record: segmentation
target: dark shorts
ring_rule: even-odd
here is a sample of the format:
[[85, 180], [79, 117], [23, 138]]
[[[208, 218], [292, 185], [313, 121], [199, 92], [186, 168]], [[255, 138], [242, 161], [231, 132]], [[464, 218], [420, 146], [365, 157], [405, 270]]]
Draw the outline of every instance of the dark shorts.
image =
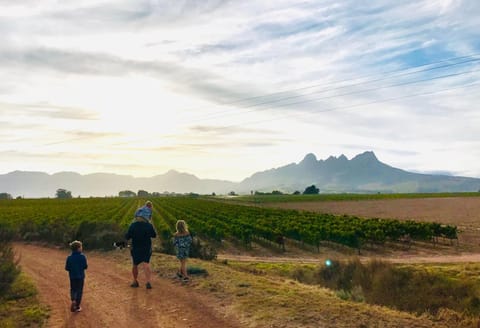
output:
[[137, 265], [143, 262], [148, 263], [150, 262], [150, 259], [152, 254], [152, 250], [150, 249], [131, 249], [131, 253], [132, 259], [134, 265]]

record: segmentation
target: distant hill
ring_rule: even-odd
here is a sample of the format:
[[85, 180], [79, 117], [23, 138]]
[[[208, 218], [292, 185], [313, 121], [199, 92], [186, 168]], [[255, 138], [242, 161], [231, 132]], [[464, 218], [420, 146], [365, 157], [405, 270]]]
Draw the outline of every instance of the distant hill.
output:
[[325, 160], [319, 160], [312, 154], [307, 154], [303, 160], [297, 164], [293, 163], [285, 166], [256, 173], [240, 183], [239, 190], [261, 190], [270, 191], [276, 189], [290, 191], [298, 190], [303, 192], [306, 186], [314, 184], [323, 192], [382, 192], [386, 193], [427, 192], [453, 192], [476, 191], [480, 190], [480, 179], [474, 178], [413, 173], [389, 166], [379, 161], [373, 152], [367, 151], [349, 160], [343, 155], [337, 158], [332, 156]]
[[23, 196], [28, 198], [47, 197], [54, 197], [57, 189], [62, 188], [71, 191], [74, 197], [79, 196], [83, 197], [94, 196], [117, 196], [120, 190], [130, 190], [136, 192], [139, 190], [145, 190], [149, 192], [173, 192], [182, 193], [191, 192], [205, 194], [210, 194], [214, 192], [225, 194], [235, 189], [236, 184], [228, 181], [204, 179], [202, 180], [193, 175], [172, 170], [162, 175], [159, 175], [147, 178], [140, 178], [127, 175], [121, 175], [105, 173], [97, 173], [85, 175], [81, 175], [73, 172], [61, 172], [50, 175], [42, 172], [30, 172], [16, 171], [6, 174], [0, 176], [0, 192], [6, 192], [14, 196]]
[[360, 192], [365, 193], [380, 192], [384, 193], [397, 192], [459, 192], [480, 190], [480, 179], [475, 178], [413, 173], [389, 166], [379, 161], [373, 152], [364, 152], [349, 160], [343, 155], [336, 157], [331, 156], [325, 160], [319, 160], [312, 154], [307, 154], [302, 161], [256, 173], [238, 183], [228, 181], [211, 179], [200, 179], [193, 175], [172, 170], [164, 174], [146, 178], [137, 178], [132, 176], [103, 173], [83, 175], [72, 172], [61, 172], [50, 175], [42, 172], [32, 172], [16, 171], [0, 175], [0, 192], [6, 192], [14, 196], [35, 197], [54, 197], [57, 189], [63, 188], [71, 191], [74, 196], [116, 196], [121, 190], [131, 190], [136, 192], [141, 189], [151, 192], [167, 192], [186, 193], [191, 192], [203, 194], [226, 194], [231, 191], [238, 193], [249, 193], [253, 191], [269, 192], [273, 190], [278, 190], [289, 193], [298, 190], [302, 192], [307, 186], [314, 184], [323, 192]]

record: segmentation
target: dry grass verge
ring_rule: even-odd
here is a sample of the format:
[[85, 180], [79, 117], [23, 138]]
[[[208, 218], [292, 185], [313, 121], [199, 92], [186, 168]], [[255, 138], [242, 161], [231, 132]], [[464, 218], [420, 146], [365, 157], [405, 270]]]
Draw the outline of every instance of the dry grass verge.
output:
[[209, 274], [198, 276], [193, 275], [190, 284], [182, 285], [173, 278], [178, 264], [174, 257], [155, 253], [152, 263], [157, 273], [164, 278], [172, 279], [172, 283], [178, 283], [180, 288], [188, 288], [213, 298], [217, 301], [216, 307], [226, 315], [234, 315], [240, 319], [245, 327], [276, 327], [280, 328], [319, 327], [356, 327], [380, 327], [384, 328], [403, 327], [436, 327], [440, 328], [453, 327], [474, 327], [474, 320], [466, 320], [455, 313], [444, 310], [435, 317], [425, 314], [418, 316], [384, 307], [343, 300], [332, 291], [325, 288], [303, 284], [291, 279], [263, 270], [252, 271], [236, 265], [227, 261], [207, 262], [193, 259], [188, 262], [190, 267], [201, 268]]

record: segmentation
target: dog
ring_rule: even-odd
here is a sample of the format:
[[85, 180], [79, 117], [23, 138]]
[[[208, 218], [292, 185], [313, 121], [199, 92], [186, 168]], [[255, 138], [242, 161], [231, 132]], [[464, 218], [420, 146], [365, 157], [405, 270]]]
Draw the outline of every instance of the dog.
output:
[[113, 243], [114, 248], [119, 250], [129, 247], [129, 246], [126, 241], [117, 241]]

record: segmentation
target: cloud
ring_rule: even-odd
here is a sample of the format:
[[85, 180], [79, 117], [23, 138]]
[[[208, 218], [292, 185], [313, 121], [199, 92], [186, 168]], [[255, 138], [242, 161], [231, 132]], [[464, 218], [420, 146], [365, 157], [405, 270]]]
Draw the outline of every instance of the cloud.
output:
[[278, 132], [271, 130], [248, 128], [250, 127], [231, 126], [231, 127], [203, 125], [197, 125], [193, 126], [188, 127], [193, 133], [197, 133], [209, 135], [222, 135], [243, 134], [278, 134]]
[[56, 73], [86, 75], [125, 76], [131, 74], [141, 74], [167, 80], [177, 89], [184, 89], [184, 92], [190, 91], [211, 100], [220, 101], [226, 101], [251, 96], [252, 90], [245, 85], [234, 83], [225, 78], [204, 70], [180, 66], [173, 62], [155, 61], [142, 61], [123, 59], [119, 57], [106, 54], [96, 54], [41, 48], [17, 50], [8, 49], [0, 52], [0, 66], [12, 68], [17, 67], [21, 72], [40, 70], [48, 70]]
[[82, 143], [87, 142], [98, 142], [103, 139], [108, 138], [113, 138], [123, 136], [123, 134], [119, 133], [102, 132], [82, 131], [67, 131], [61, 140], [44, 143], [43, 146], [47, 146], [64, 144], [68, 144], [74, 142], [81, 141]]
[[45, 103], [19, 104], [0, 102], [0, 113], [4, 115], [19, 115], [33, 116], [57, 119], [80, 120], [94, 120], [98, 119], [98, 114], [90, 110], [75, 107], [56, 105]]

